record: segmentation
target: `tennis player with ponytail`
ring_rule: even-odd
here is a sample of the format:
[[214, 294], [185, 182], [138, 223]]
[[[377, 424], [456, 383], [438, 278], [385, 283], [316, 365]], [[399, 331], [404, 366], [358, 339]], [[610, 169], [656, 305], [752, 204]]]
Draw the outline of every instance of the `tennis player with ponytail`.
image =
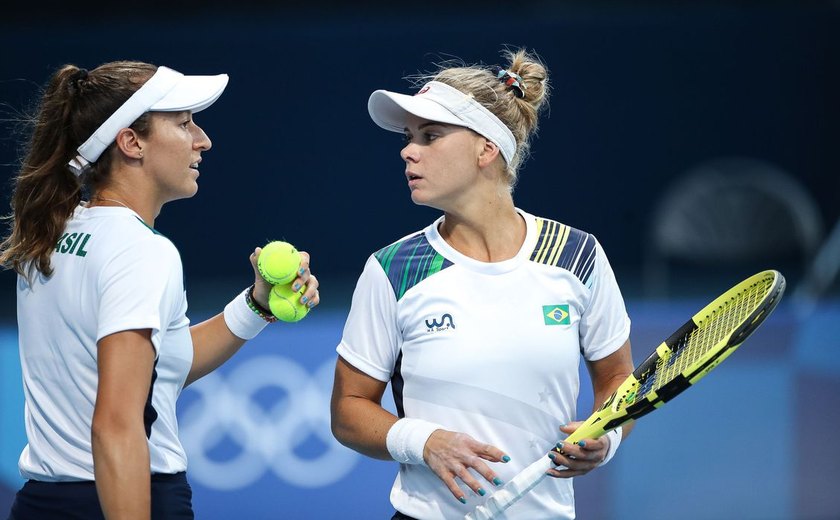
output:
[[[178, 437], [175, 406], [182, 388], [218, 367], [273, 320], [267, 309], [270, 286], [256, 273], [257, 248], [250, 258], [256, 283], [232, 300], [219, 315], [190, 327], [181, 261], [177, 248], [153, 227], [164, 204], [196, 194], [200, 162], [212, 143], [192, 117], [215, 102], [228, 84], [228, 75], [186, 76], [171, 69], [138, 62], [119, 61], [104, 64], [89, 72], [69, 64], [55, 71], [43, 94], [12, 198], [11, 232], [0, 246], [0, 263], [18, 273], [17, 309], [28, 443], [19, 458], [20, 473], [28, 480], [16, 496], [10, 519], [192, 519], [193, 515], [185, 454]], [[298, 282], [309, 285], [304, 295], [311, 307], [319, 302], [316, 278], [309, 273], [309, 256], [304, 252]]]
[[[379, 90], [370, 95], [367, 109], [379, 127], [406, 135], [401, 157], [412, 202], [441, 210], [443, 215], [425, 229], [410, 234], [371, 255], [358, 281], [338, 352], [332, 404], [332, 429], [338, 440], [365, 455], [401, 463], [391, 494], [396, 519], [461, 519], [539, 456], [552, 458], [551, 478], [522, 497], [506, 518], [557, 519], [575, 517], [572, 477], [582, 475], [610, 461], [631, 423], [598, 439], [582, 439], [578, 444], [560, 443], [558, 451], [550, 452], [559, 439], [574, 431], [579, 384], [578, 367], [582, 357], [591, 372], [595, 403], [602, 403], [633, 370], [629, 339], [630, 323], [614, 274], [599, 242], [592, 235], [556, 221], [532, 215], [514, 205], [512, 192], [549, 93], [548, 72], [540, 60], [527, 50], [505, 51], [506, 66], [441, 66], [436, 73], [419, 79], [415, 96]], [[388, 382], [394, 394], [397, 416], [380, 406]], [[557, 207], [562, 210], [564, 193], [557, 193]]]

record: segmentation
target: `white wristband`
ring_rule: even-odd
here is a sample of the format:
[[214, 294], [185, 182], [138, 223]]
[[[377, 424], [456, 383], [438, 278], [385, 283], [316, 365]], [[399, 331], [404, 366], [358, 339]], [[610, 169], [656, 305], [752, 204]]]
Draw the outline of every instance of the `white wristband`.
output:
[[389, 452], [396, 461], [406, 464], [425, 464], [423, 454], [425, 445], [428, 439], [435, 430], [442, 429], [441, 425], [419, 419], [401, 418], [389, 429], [386, 439], [386, 445]]
[[607, 433], [605, 436], [609, 441], [609, 447], [606, 456], [599, 464], [600, 467], [608, 463], [614, 456], [621, 442], [623, 435], [623, 429], [620, 425], [619, 427]]
[[262, 331], [268, 323], [251, 309], [246, 302], [246, 291], [250, 291], [250, 287], [238, 295], [230, 302], [226, 306], [224, 310], [224, 317], [226, 325], [233, 334], [241, 339], [248, 340], [252, 339]]

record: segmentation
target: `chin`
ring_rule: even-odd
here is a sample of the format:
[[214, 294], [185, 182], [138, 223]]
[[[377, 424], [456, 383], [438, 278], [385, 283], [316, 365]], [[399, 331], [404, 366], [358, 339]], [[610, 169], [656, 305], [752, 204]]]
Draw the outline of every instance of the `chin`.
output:
[[194, 183], [186, 189], [183, 197], [181, 198], [190, 198], [194, 196], [198, 193], [199, 189], [198, 183]]
[[443, 211], [443, 209], [440, 204], [433, 199], [428, 197], [424, 197], [417, 192], [419, 191], [412, 191], [411, 196], [412, 201], [415, 205], [424, 206]]
[[428, 198], [423, 196], [419, 190], [412, 190], [411, 193], [411, 199], [414, 204], [419, 205], [429, 205], [430, 200], [429, 202]]

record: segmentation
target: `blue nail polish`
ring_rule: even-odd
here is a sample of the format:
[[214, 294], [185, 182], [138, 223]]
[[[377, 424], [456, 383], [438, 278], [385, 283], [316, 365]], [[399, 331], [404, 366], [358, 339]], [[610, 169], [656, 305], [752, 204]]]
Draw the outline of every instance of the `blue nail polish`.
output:
[[479, 495], [484, 496], [486, 495], [486, 491], [482, 488], [478, 488], [480, 489], [478, 491]]
[[556, 444], [556, 448], [559, 450], [563, 448], [563, 442], [561, 441]]
[[301, 298], [301, 302], [305, 304], [307, 301], [308, 300], [306, 296], [304, 296]]
[[292, 288], [295, 291], [299, 290], [300, 286], [300, 284], [299, 283], [295, 283]]
[[578, 445], [582, 447], [585, 447], [586, 445], [585, 441], [583, 440], [582, 440], [578, 442]]
[[498, 486], [502, 484], [504, 482], [498, 477], [494, 477], [492, 481], [494, 485]]
[[459, 497], [458, 499], [462, 504], [466, 504], [466, 499], [462, 496], [463, 497]]
[[509, 456], [505, 455], [504, 455], [501, 460], [506, 463], [510, 461], [511, 460]]
[[301, 267], [298, 272], [300, 273], [298, 274], [302, 274], [301, 275], [305, 273], [305, 269]]
[[548, 456], [551, 460], [555, 460], [556, 456], [554, 452], [549, 452]]

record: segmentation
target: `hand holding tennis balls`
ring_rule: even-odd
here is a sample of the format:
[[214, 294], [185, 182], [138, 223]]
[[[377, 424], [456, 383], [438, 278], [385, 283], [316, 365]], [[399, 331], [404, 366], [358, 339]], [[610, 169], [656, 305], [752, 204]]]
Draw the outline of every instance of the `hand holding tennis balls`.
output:
[[[319, 284], [313, 275], [305, 273], [302, 268], [302, 254], [291, 244], [284, 241], [271, 241], [263, 247], [257, 259], [257, 268], [261, 277], [272, 285], [268, 300], [270, 310], [275, 317], [284, 322], [297, 322], [307, 315], [312, 305], [317, 304], [318, 296], [317, 290], [307, 304], [301, 303], [302, 298], [307, 290], [307, 284], [316, 290]], [[296, 280], [300, 276], [304, 284], [297, 291], [290, 285]], [[308, 256], [306, 256], [306, 265], [308, 265]]]
[[273, 285], [284, 284], [290, 283], [297, 277], [301, 262], [301, 258], [300, 254], [294, 246], [287, 242], [283, 241], [272, 241], [263, 247], [257, 262], [259, 272], [264, 279]]
[[309, 311], [309, 307], [301, 303], [300, 300], [307, 287], [304, 285], [299, 291], [295, 291], [287, 284], [281, 284], [273, 287], [269, 297], [269, 308], [274, 316], [280, 320], [286, 322], [297, 322], [306, 316]]

